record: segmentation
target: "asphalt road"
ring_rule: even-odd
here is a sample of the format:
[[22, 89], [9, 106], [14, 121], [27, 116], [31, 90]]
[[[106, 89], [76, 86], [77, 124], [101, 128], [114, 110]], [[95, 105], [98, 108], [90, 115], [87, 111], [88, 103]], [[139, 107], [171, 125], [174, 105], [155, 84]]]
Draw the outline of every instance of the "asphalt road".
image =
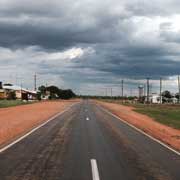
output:
[[27, 137], [0, 154], [0, 180], [180, 180], [180, 158], [178, 155], [149, 138], [140, 133], [104, 111], [98, 106], [93, 103], [86, 100], [74, 106], [69, 110], [56, 118]]

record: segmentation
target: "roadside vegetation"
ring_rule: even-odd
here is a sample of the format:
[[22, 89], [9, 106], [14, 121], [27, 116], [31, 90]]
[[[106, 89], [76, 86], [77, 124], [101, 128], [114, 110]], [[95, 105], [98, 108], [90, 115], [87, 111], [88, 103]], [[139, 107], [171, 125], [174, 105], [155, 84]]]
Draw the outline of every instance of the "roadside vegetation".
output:
[[59, 88], [59, 87], [52, 85], [54, 86], [47, 86], [49, 87], [41, 86], [38, 88], [38, 92], [37, 96], [38, 100], [45, 99], [43, 98], [51, 100], [56, 99], [68, 99], [75, 98], [76, 96], [76, 95], [71, 89], [67, 89], [65, 90]]
[[180, 129], [180, 105], [147, 105], [137, 104], [139, 105], [132, 105], [135, 107], [134, 111], [147, 115], [151, 117], [157, 121], [163, 124], [173, 127], [173, 128]]
[[29, 104], [33, 102], [27, 102], [19, 100], [0, 100], [0, 108], [3, 108], [15, 106]]

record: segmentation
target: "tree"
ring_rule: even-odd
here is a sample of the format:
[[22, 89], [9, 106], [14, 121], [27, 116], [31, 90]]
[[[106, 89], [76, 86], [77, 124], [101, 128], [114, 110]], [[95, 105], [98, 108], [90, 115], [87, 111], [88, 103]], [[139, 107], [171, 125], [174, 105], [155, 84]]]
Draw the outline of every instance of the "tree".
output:
[[42, 87], [41, 85], [38, 89], [41, 94], [41, 95], [45, 95], [46, 91], [46, 87], [42, 85]]
[[45, 90], [50, 92], [50, 95], [49, 99], [57, 99], [59, 96], [59, 88], [55, 86], [50, 86], [46, 88], [47, 89]]
[[163, 92], [162, 95], [164, 98], [168, 98], [166, 99], [172, 98], [172, 96], [170, 92], [171, 91], [167, 91], [167, 90]]
[[60, 89], [56, 86], [51, 86], [47, 87], [43, 86], [40, 86], [38, 89], [42, 95], [45, 95], [48, 91], [49, 93], [49, 99], [69, 99], [74, 97], [77, 95], [70, 89], [64, 90]]
[[66, 89], [68, 90], [60, 90], [59, 93], [59, 98], [64, 99], [68, 99], [72, 98], [76, 96], [74, 92], [70, 89]]
[[37, 100], [41, 101], [41, 92], [37, 92]]
[[179, 98], [179, 93], [176, 93], [175, 96], [178, 100]]

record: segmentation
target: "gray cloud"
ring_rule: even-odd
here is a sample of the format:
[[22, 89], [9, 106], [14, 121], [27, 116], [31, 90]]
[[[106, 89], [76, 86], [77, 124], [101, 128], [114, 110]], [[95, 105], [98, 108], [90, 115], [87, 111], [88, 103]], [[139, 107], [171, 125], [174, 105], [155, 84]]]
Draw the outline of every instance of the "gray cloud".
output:
[[179, 50], [180, 46], [180, 28], [178, 20], [180, 16], [179, 7], [179, 1], [175, 0], [168, 0], [165, 2], [162, 0], [144, 1], [134, 0], [129, 1], [107, 0], [108, 1], [80, 0], [75, 1], [69, 0], [54, 0], [50, 1], [46, 0], [41, 1], [3, 0], [0, 4], [0, 61], [2, 77], [3, 81], [9, 81], [14, 73], [24, 77], [25, 86], [31, 86], [32, 82], [28, 77], [37, 72], [40, 78], [39, 84], [47, 82], [62, 85], [66, 87], [83, 88], [88, 84], [99, 84], [98, 87], [118, 84], [121, 78], [132, 79], [143, 79], [149, 76], [155, 80], [161, 76], [165, 78], [169, 78], [176, 75], [180, 72]]

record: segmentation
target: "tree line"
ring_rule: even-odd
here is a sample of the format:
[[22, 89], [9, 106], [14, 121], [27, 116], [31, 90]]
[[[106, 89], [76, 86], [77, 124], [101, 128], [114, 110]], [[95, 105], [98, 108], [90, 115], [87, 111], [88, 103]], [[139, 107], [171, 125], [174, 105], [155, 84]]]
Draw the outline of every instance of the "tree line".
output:
[[38, 89], [38, 99], [42, 99], [43, 97], [47, 97], [48, 95], [48, 99], [68, 99], [76, 97], [76, 94], [70, 89], [64, 89], [66, 90], [61, 89], [56, 86], [52, 86], [54, 85], [46, 87], [42, 85], [42, 87], [41, 85]]

